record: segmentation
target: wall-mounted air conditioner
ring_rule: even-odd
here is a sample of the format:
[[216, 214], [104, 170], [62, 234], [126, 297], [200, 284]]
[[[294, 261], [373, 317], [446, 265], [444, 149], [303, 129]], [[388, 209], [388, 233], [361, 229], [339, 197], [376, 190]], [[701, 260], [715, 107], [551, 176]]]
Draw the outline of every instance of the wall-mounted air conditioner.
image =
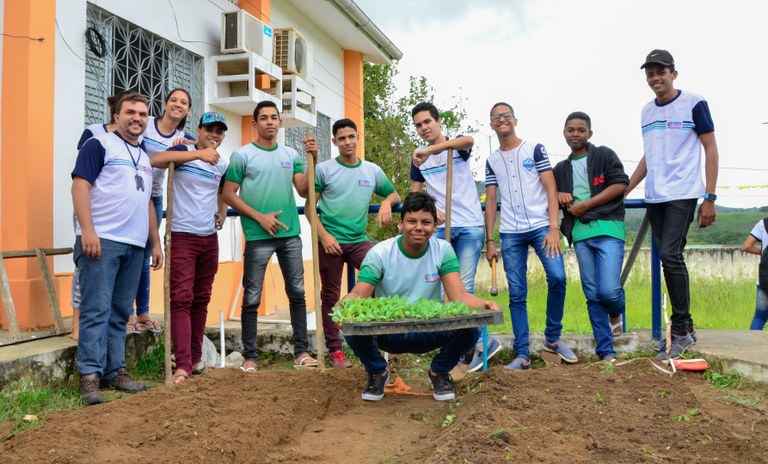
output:
[[305, 39], [296, 29], [290, 28], [276, 28], [273, 30], [274, 36], [274, 41], [273, 62], [282, 68], [284, 74], [296, 74], [306, 79], [312, 78], [313, 56], [313, 49], [312, 44]]
[[272, 28], [246, 12], [242, 10], [221, 13], [221, 52], [225, 54], [251, 52], [272, 61], [273, 45], [273, 32]]

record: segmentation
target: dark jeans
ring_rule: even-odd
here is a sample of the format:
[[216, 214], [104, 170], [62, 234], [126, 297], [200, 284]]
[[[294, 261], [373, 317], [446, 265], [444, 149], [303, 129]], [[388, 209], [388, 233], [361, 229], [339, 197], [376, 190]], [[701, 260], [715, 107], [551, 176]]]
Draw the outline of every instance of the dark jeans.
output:
[[[142, 315], [149, 314], [150, 291], [151, 279], [151, 268], [152, 247], [148, 240], [143, 255], [143, 260], [138, 288], [135, 299], [136, 309], [136, 315]], [[152, 197], [153, 206], [154, 204], [157, 219], [158, 231], [161, 222], [163, 209], [163, 196]]]
[[81, 297], [77, 359], [77, 368], [81, 376], [97, 373], [104, 380], [110, 380], [116, 376], [118, 369], [125, 368], [125, 342], [126, 336], [125, 325], [131, 312], [139, 278], [143, 251], [141, 247], [105, 239], [101, 239], [101, 256], [97, 260], [84, 255], [80, 236], [77, 236], [72, 257], [80, 273]]
[[363, 364], [367, 374], [379, 374], [386, 370], [387, 362], [381, 354], [380, 349], [392, 354], [407, 353], [414, 353], [423, 354], [437, 349], [441, 350], [432, 359], [431, 368], [435, 373], [449, 373], [457, 364], [461, 356], [474, 346], [480, 334], [480, 328], [469, 328], [451, 331], [395, 334], [372, 336], [345, 336], [347, 343]]
[[687, 334], [693, 327], [693, 321], [690, 315], [690, 299], [689, 276], [683, 254], [689, 227], [693, 220], [697, 199], [679, 200], [654, 204], [647, 204], [647, 211], [654, 240], [658, 249], [663, 268], [663, 272], [672, 307], [671, 321], [672, 325], [671, 329], [674, 334], [679, 335]]
[[338, 303], [340, 296], [342, 275], [345, 263], [359, 269], [367, 253], [373, 246], [371, 242], [365, 241], [353, 244], [340, 244], [343, 253], [337, 256], [326, 253], [322, 246], [318, 244], [319, 260], [319, 269], [322, 286], [321, 295], [322, 321], [326, 346], [329, 352], [340, 351], [342, 347], [342, 341], [339, 326], [332, 321], [330, 314], [334, 306]]
[[214, 278], [218, 269], [219, 247], [216, 233], [209, 236], [200, 236], [188, 233], [172, 232], [171, 274], [170, 279], [171, 333], [177, 368], [191, 375], [193, 365], [202, 361], [202, 343]]
[[243, 354], [245, 360], [257, 360], [257, 321], [266, 268], [273, 254], [276, 254], [285, 284], [285, 290], [288, 298], [293, 335], [294, 355], [297, 356], [308, 351], [307, 323], [302, 246], [300, 236], [293, 237], [246, 241], [244, 256], [243, 287], [244, 290], [241, 319], [242, 328]]

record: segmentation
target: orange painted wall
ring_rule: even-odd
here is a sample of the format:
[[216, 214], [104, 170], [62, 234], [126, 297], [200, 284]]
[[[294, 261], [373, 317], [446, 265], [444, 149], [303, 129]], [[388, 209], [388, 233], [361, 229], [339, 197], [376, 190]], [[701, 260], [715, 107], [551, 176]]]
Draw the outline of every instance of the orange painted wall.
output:
[[[55, 20], [56, 0], [4, 0], [4, 32], [10, 35], [43, 38], [39, 40], [5, 37], [3, 41], [2, 117], [2, 138], [0, 166], [0, 212], [0, 250], [17, 250], [53, 246], [53, 112], [50, 107], [54, 99]], [[33, 328], [52, 325], [52, 320], [36, 260], [26, 258], [5, 261], [20, 328]], [[5, 319], [0, 311], [0, 321]]]
[[355, 122], [358, 127], [359, 139], [358, 151], [357, 156], [364, 158], [365, 150], [365, 136], [363, 99], [363, 56], [361, 52], [348, 50], [344, 50], [344, 90], [345, 116]]

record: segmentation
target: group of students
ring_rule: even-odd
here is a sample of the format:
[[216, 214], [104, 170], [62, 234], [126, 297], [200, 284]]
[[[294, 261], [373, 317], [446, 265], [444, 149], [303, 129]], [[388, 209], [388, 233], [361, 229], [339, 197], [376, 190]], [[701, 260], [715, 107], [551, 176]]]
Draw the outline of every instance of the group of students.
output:
[[[290, 307], [295, 368], [315, 368], [319, 363], [309, 354], [302, 246], [294, 189], [305, 199], [311, 187], [318, 193], [318, 205], [305, 204], [308, 217], [317, 215], [323, 327], [332, 367], [348, 367], [339, 328], [330, 319], [331, 308], [339, 302], [343, 264], [359, 269], [358, 281], [346, 299], [386, 296], [460, 301], [472, 307], [499, 310], [498, 304], [473, 296], [475, 275], [484, 245], [489, 264], [499, 257], [494, 238], [497, 208], [488, 207], [483, 215], [468, 160], [474, 140], [466, 135], [450, 139], [442, 133], [440, 114], [432, 103], [420, 103], [412, 109], [413, 124], [426, 145], [412, 153], [411, 192], [404, 200], [398, 225], [402, 234], [374, 245], [366, 237], [368, 207], [374, 194], [382, 198], [378, 219], [380, 225], [392, 222], [392, 207], [402, 200], [381, 168], [357, 156], [358, 129], [351, 119], [336, 120], [331, 132], [340, 156], [317, 165], [315, 186], [309, 186], [301, 155], [292, 148], [276, 143], [282, 123], [278, 106], [266, 100], [257, 104], [252, 119], [259, 138], [233, 152], [228, 163], [216, 152], [228, 128], [222, 114], [206, 112], [199, 121], [196, 142], [177, 133], [150, 148], [146, 98], [136, 93], [123, 94], [114, 106], [114, 130], [83, 143], [72, 176], [76, 223], [75, 260], [82, 294], [78, 362], [82, 393], [89, 405], [101, 401], [99, 385], [135, 392], [146, 387], [125, 374], [124, 328], [135, 297], [145, 253], [151, 255], [154, 268], [163, 266], [157, 227], [163, 199], [147, 186], [162, 182], [162, 171], [171, 161], [177, 164], [172, 232], [171, 319], [176, 368], [173, 377], [176, 384], [203, 370], [201, 346], [212, 282], [219, 262], [216, 229], [221, 227], [227, 204], [239, 212], [245, 238], [242, 311], [243, 373], [257, 372], [257, 320], [266, 267], [276, 254]], [[619, 280], [624, 250], [624, 197], [645, 178], [645, 195], [653, 236], [659, 248], [672, 307], [672, 358], [680, 355], [697, 339], [690, 313], [688, 276], [682, 252], [698, 199], [704, 198], [697, 217], [703, 228], [714, 222], [718, 155], [711, 116], [705, 99], [673, 88], [677, 72], [670, 52], [654, 49], [641, 67], [656, 98], [642, 110], [644, 157], [630, 178], [613, 150], [591, 144], [591, 119], [582, 111], [568, 115], [563, 132], [572, 154], [553, 168], [544, 145], [520, 139], [513, 107], [501, 101], [490, 109], [490, 124], [500, 144], [486, 161], [486, 204], [500, 204], [500, 250], [508, 283], [516, 358], [506, 368], [514, 370], [530, 369], [526, 271], [529, 247], [533, 248], [545, 270], [548, 288], [544, 348], [572, 364], [579, 360], [561, 338], [566, 284], [560, 233], [575, 247], [599, 358], [608, 361], [614, 360], [613, 336], [621, 333], [625, 299]], [[382, 400], [389, 376], [380, 349], [391, 353], [439, 351], [430, 364], [429, 377], [435, 400], [455, 398], [450, 371], [473, 349], [469, 370], [480, 369], [484, 350], [492, 357], [502, 346], [493, 336], [483, 345], [478, 328], [432, 333], [344, 337], [369, 374], [363, 400]], [[444, 240], [446, 195], [452, 195], [450, 244]], [[446, 192], [446, 160], [453, 153], [452, 192]], [[317, 141], [305, 140], [306, 155], [317, 158]], [[187, 115], [166, 105], [173, 118]], [[705, 182], [701, 181], [703, 145]]]

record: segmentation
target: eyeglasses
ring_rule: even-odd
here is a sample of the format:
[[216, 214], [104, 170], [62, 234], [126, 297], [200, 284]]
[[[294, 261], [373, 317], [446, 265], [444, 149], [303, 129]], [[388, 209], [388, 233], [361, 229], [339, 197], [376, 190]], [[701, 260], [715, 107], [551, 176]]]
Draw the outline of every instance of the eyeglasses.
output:
[[493, 115], [490, 116], [490, 121], [492, 122], [496, 122], [502, 119], [509, 120], [514, 118], [514, 113], [512, 112], [504, 112], [504, 113]]

